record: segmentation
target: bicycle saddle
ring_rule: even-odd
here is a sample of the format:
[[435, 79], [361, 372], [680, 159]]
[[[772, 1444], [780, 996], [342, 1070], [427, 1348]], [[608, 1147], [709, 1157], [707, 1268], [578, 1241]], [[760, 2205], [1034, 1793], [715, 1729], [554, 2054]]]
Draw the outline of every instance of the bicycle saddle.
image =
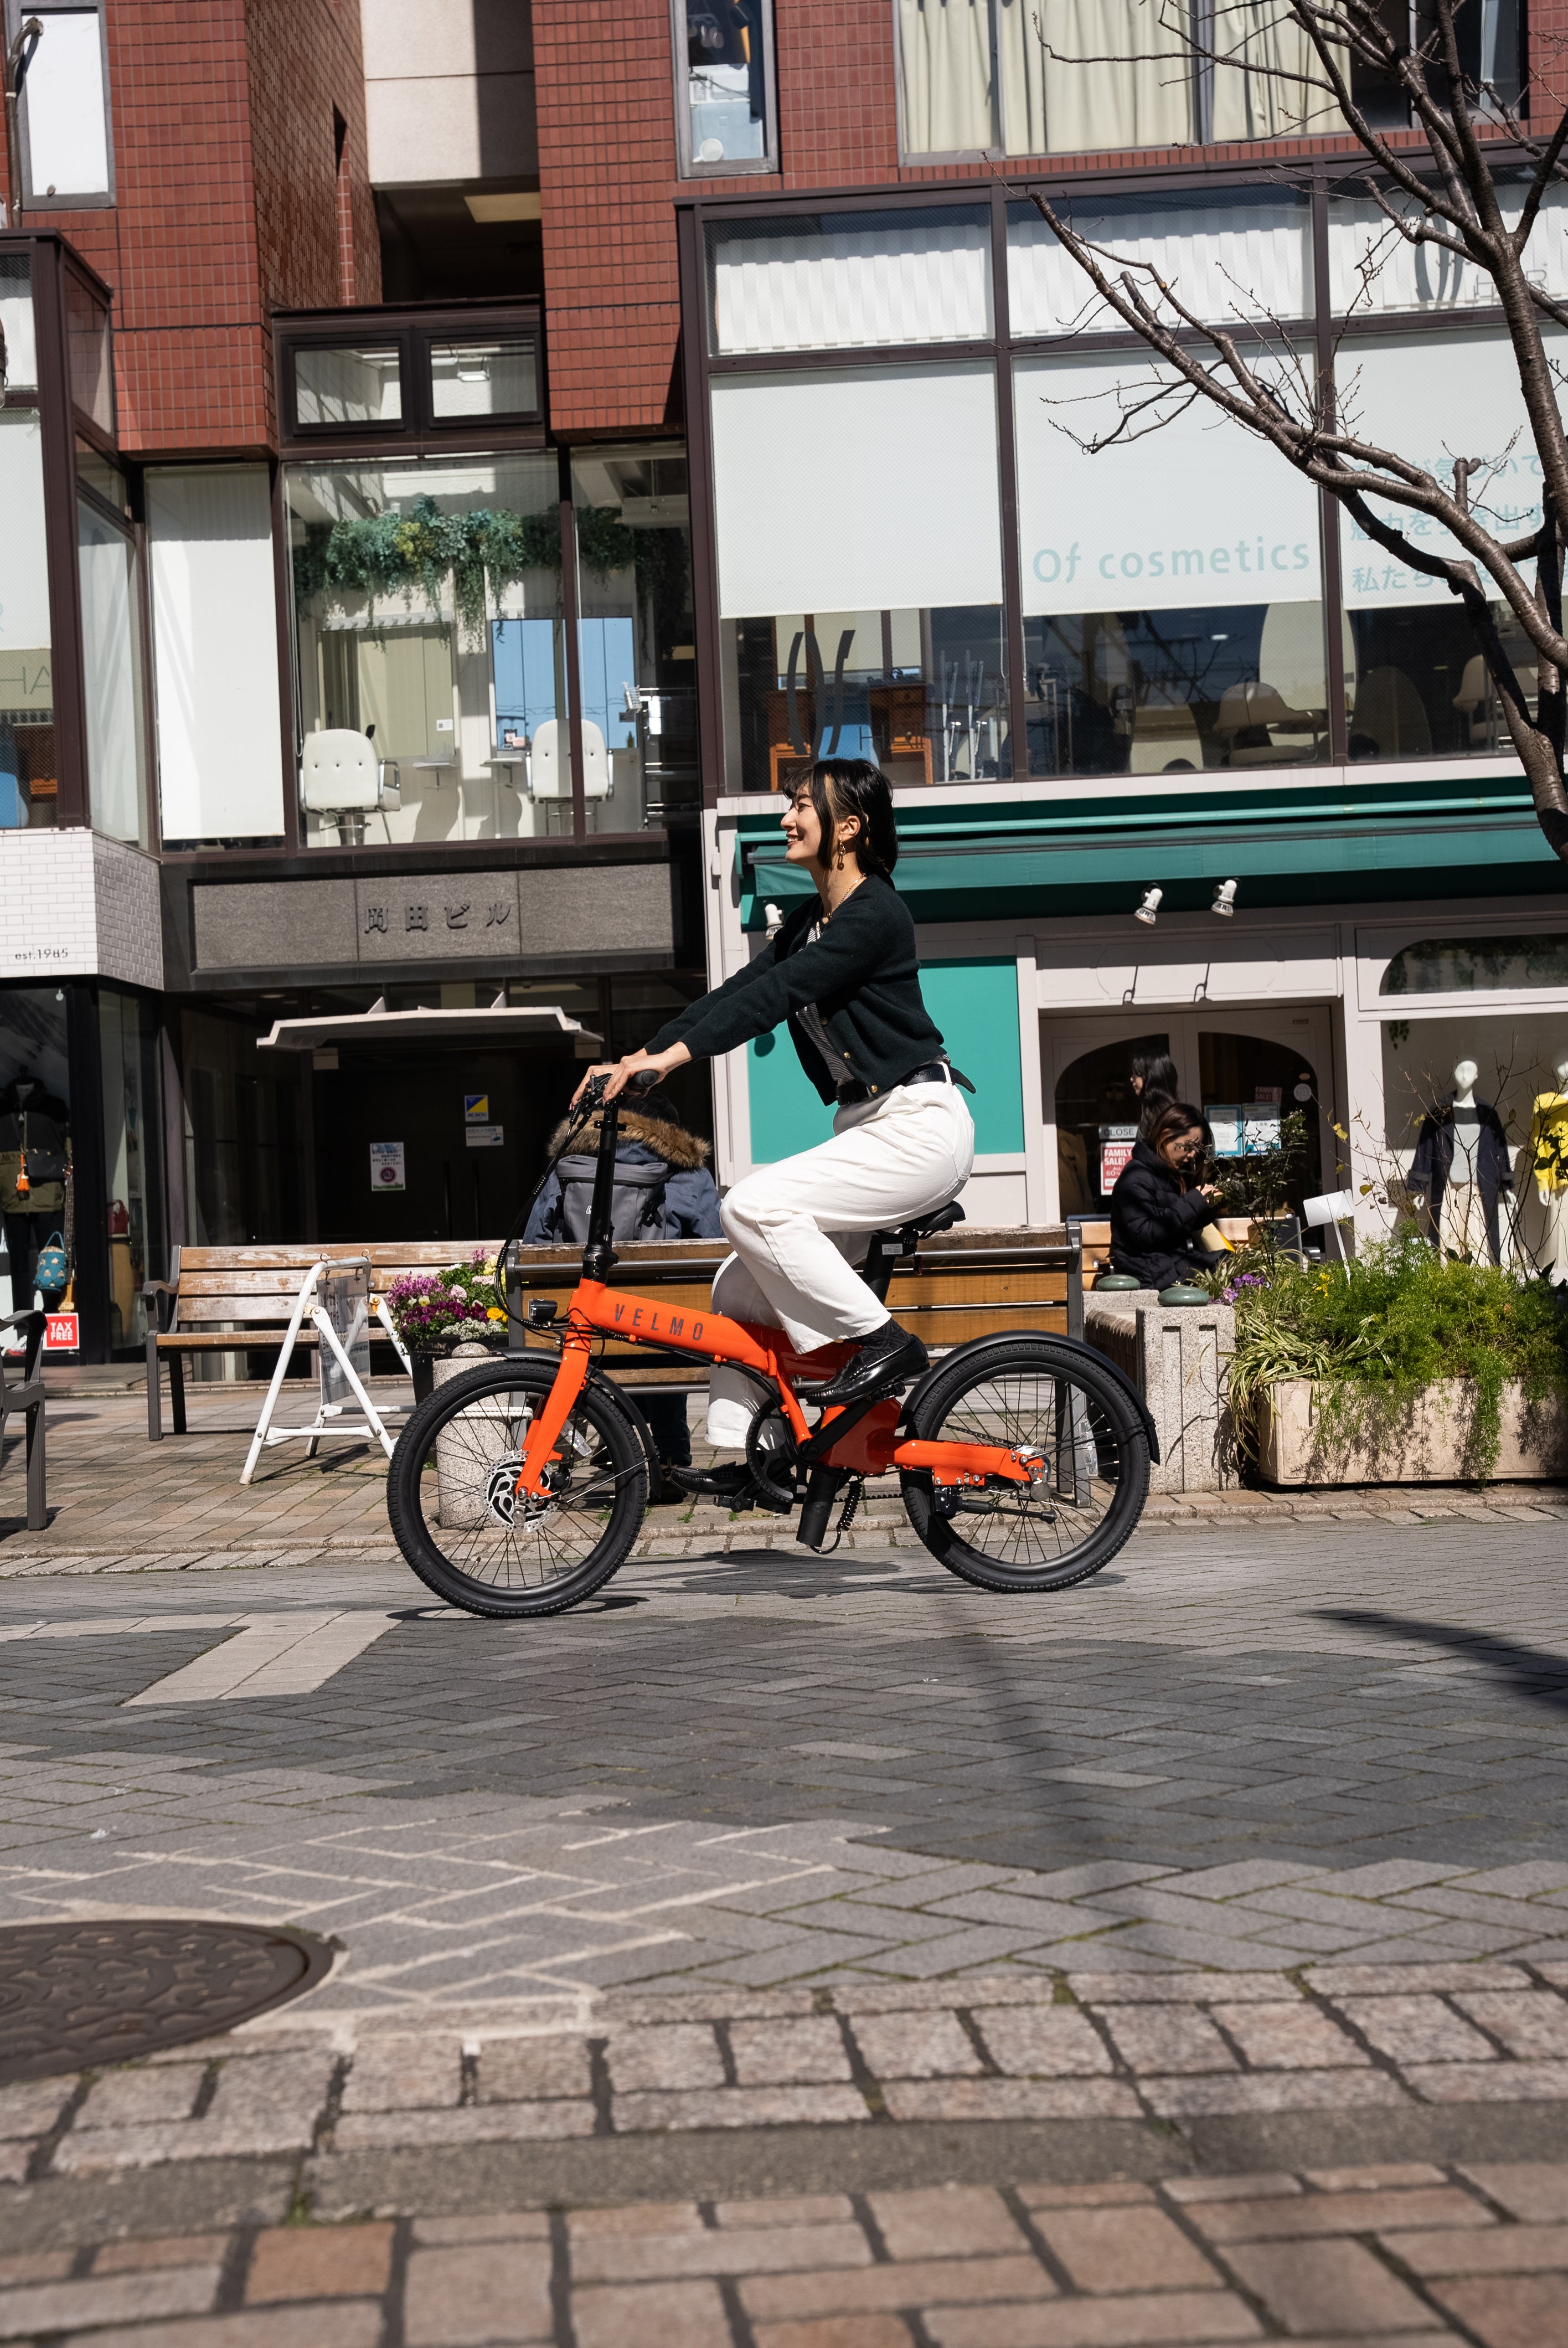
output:
[[955, 1201], [927, 1216], [899, 1227], [897, 1236], [902, 1252], [907, 1252], [921, 1241], [934, 1237], [966, 1220], [963, 1207]]

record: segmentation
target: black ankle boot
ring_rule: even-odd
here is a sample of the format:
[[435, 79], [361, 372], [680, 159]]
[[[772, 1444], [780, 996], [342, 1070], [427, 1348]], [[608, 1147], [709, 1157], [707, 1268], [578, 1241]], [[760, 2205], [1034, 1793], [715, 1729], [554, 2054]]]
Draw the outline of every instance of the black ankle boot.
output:
[[850, 1361], [824, 1386], [814, 1391], [809, 1399], [823, 1408], [890, 1396], [928, 1366], [928, 1354], [920, 1340], [891, 1319], [868, 1335]]

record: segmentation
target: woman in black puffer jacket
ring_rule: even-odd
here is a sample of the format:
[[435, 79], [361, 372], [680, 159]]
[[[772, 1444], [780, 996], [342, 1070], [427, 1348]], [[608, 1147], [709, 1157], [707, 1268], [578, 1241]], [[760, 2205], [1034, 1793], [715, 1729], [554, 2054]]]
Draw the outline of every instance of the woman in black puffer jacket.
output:
[[1201, 1110], [1179, 1101], [1160, 1110], [1115, 1183], [1111, 1200], [1111, 1258], [1113, 1270], [1137, 1277], [1143, 1287], [1160, 1290], [1184, 1282], [1218, 1262], [1218, 1254], [1197, 1244], [1197, 1234], [1211, 1218], [1218, 1186], [1190, 1183], [1207, 1137]]

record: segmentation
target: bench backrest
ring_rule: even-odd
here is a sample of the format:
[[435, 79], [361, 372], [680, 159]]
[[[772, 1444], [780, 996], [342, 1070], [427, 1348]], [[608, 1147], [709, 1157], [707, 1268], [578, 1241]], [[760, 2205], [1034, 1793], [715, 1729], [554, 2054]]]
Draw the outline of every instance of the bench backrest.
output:
[[[275, 1327], [287, 1323], [293, 1313], [302, 1281], [318, 1261], [370, 1258], [372, 1293], [380, 1294], [401, 1274], [446, 1271], [481, 1243], [441, 1242], [288, 1244], [179, 1248], [170, 1279], [179, 1288], [169, 1327], [173, 1331], [230, 1325]], [[487, 1256], [496, 1253], [500, 1241], [483, 1242]]]

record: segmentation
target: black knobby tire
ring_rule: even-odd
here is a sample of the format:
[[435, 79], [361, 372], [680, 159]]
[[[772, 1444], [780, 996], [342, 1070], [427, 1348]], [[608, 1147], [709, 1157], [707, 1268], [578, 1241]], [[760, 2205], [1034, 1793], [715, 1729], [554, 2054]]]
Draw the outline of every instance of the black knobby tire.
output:
[[1143, 1420], [1124, 1388], [1085, 1348], [1044, 1334], [981, 1341], [955, 1354], [911, 1397], [907, 1425], [911, 1437], [1040, 1449], [1050, 1464], [1044, 1479], [1025, 1492], [1009, 1486], [963, 1490], [946, 1507], [928, 1470], [900, 1470], [903, 1497], [913, 1528], [927, 1549], [955, 1574], [987, 1590], [1029, 1591], [1064, 1589], [1096, 1573], [1121, 1550], [1139, 1521], [1148, 1489], [1149, 1446]]
[[396, 1445], [388, 1477], [388, 1512], [395, 1539], [416, 1575], [442, 1599], [468, 1612], [494, 1617], [550, 1615], [579, 1602], [604, 1585], [628, 1555], [645, 1515], [651, 1474], [645, 1443], [612, 1386], [599, 1377], [587, 1383], [563, 1432], [551, 1475], [556, 1495], [540, 1508], [510, 1498], [522, 1443], [555, 1378], [558, 1359], [551, 1355], [485, 1365], [440, 1385], [413, 1412]]

